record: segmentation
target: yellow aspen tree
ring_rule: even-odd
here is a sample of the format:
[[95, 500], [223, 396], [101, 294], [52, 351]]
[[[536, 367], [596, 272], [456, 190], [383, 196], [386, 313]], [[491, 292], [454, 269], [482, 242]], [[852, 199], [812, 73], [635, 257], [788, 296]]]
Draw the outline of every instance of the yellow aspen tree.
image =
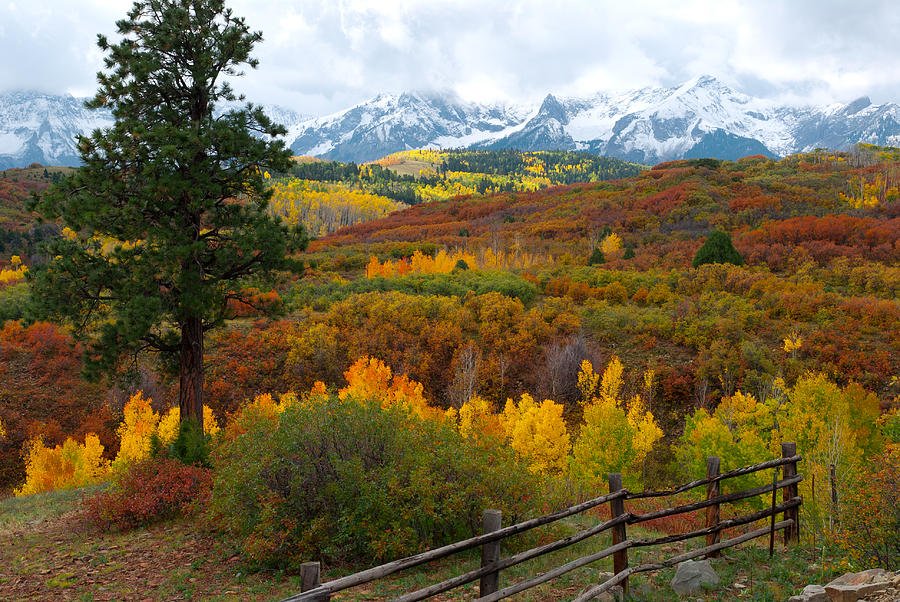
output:
[[588, 403], [593, 398], [599, 384], [600, 375], [594, 371], [592, 363], [588, 360], [582, 360], [577, 379], [577, 387], [579, 392], [580, 402], [584, 404]]
[[604, 371], [600, 384], [598, 395], [600, 399], [611, 401], [618, 405], [620, 400], [620, 396], [623, 383], [624, 366], [617, 356], [613, 356]]
[[452, 420], [461, 436], [475, 440], [494, 439], [501, 438], [505, 435], [500, 416], [492, 412], [491, 403], [480, 396], [476, 395], [461, 406], [458, 411], [454, 409], [448, 415]]
[[402, 406], [421, 418], [435, 418], [441, 415], [440, 411], [428, 405], [423, 393], [424, 389], [422, 384], [410, 379], [405, 375], [393, 375], [391, 368], [379, 359], [367, 356], [353, 363], [344, 374], [348, 385], [337, 392], [340, 399], [377, 400], [386, 408], [398, 405]]
[[[160, 418], [157, 428], [156, 434], [162, 444], [167, 445], [175, 441], [179, 433], [180, 421], [180, 408], [176, 406], [171, 408], [164, 414]], [[220, 430], [218, 423], [211, 408], [205, 404], [203, 407], [203, 433], [211, 436], [217, 434]]]
[[370, 258], [365, 270], [365, 278], [370, 279], [384, 275], [383, 267], [376, 256], [372, 255]]
[[[717, 456], [721, 459], [723, 471], [757, 463], [771, 458], [773, 453], [771, 447], [774, 405], [770, 403], [761, 403], [752, 395], [737, 391], [731, 396], [723, 399], [712, 414], [702, 408], [695, 411], [686, 421], [684, 433], [676, 453], [689, 478], [696, 478], [705, 474], [706, 456]], [[745, 488], [763, 485], [771, 476], [760, 473], [734, 478], [733, 488]]]
[[120, 449], [112, 465], [113, 469], [118, 470], [133, 462], [149, 457], [151, 446], [151, 437], [156, 433], [159, 420], [159, 415], [151, 408], [151, 399], [143, 397], [142, 392], [138, 391], [126, 403], [124, 409], [124, 417], [116, 431], [120, 441]]
[[501, 420], [504, 431], [511, 447], [529, 463], [529, 470], [535, 473], [550, 474], [560, 474], [565, 468], [570, 447], [570, 439], [563, 416], [563, 406], [551, 400], [544, 400], [539, 406], [529, 394], [523, 393], [518, 403], [508, 398]]
[[589, 486], [598, 486], [610, 472], [622, 473], [626, 487], [634, 487], [641, 483], [641, 465], [657, 440], [663, 435], [652, 414], [644, 410], [640, 397], [635, 397], [627, 410], [619, 405], [613, 397], [597, 397], [585, 407], [583, 422], [578, 439], [574, 444], [570, 470], [572, 478]]
[[824, 486], [817, 488], [815, 501], [817, 528], [832, 527], [840, 517], [841, 507], [833, 508], [830, 500], [831, 466], [835, 467], [835, 486], [839, 500], [858, 485], [859, 469], [865, 457], [879, 453], [884, 442], [878, 429], [879, 405], [877, 396], [864, 390], [859, 384], [851, 383], [842, 389], [823, 374], [808, 373], [800, 377], [788, 394], [789, 399], [779, 419], [779, 430], [777, 434], [781, 441], [795, 441], [799, 453], [804, 456], [804, 469], [807, 476], [799, 487], [805, 500], [813, 501], [811, 485], [813, 475]]
[[802, 337], [794, 331], [788, 337], [783, 338], [783, 347], [784, 351], [791, 354], [792, 358], [796, 358], [797, 353], [802, 346]]
[[96, 435], [88, 432], [82, 445], [70, 437], [60, 446], [48, 449], [40, 438], [33, 439], [27, 445], [26, 472], [26, 480], [22, 487], [15, 490], [15, 496], [21, 496], [47, 492], [56, 490], [82, 487], [96, 483], [106, 477], [109, 471], [109, 462], [103, 458], [103, 447]]
[[622, 253], [623, 247], [623, 243], [621, 237], [614, 233], [610, 233], [601, 241], [600, 248], [604, 256], [608, 258], [613, 258]]

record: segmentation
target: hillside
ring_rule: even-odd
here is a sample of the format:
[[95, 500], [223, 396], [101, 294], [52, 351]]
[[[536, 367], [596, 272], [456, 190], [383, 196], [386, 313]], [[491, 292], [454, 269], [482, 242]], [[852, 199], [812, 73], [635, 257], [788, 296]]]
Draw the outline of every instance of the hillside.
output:
[[34, 193], [39, 193], [72, 170], [65, 167], [45, 167], [38, 165], [33, 167], [8, 169], [0, 172], [0, 266], [12, 255], [28, 257], [37, 252], [39, 243], [48, 237], [58, 233], [58, 229], [52, 226], [35, 224], [33, 215], [25, 209], [25, 202]]
[[[622, 472], [629, 490], [656, 489], [703, 476], [708, 455], [720, 456], [725, 470], [769, 458], [781, 441], [794, 441], [803, 455], [803, 527], [818, 538], [790, 560], [804, 566], [813, 558], [845, 558], [821, 569], [823, 576], [871, 560], [873, 552], [859, 530], [895, 520], [886, 515], [897, 475], [900, 317], [900, 149], [861, 145], [846, 153], [823, 151], [773, 159], [755, 155], [735, 161], [690, 158], [648, 168], [574, 153], [408, 152], [369, 166], [310, 160], [271, 178], [277, 191], [271, 209], [297, 221], [317, 218], [321, 236], [300, 256], [305, 268], [272, 290], [245, 283], [246, 303], [234, 302], [224, 328], [208, 333], [204, 394], [215, 452], [213, 515], [188, 515], [188, 529], [209, 520], [229, 551], [210, 565], [232, 567], [232, 553], [251, 566], [290, 571], [307, 558], [356, 558], [333, 576], [473, 533], [485, 481], [504, 493], [483, 503], [510, 505], [503, 516], [534, 516], [603, 490], [607, 472]], [[80, 374], [80, 350], [64, 327], [21, 321], [27, 283], [0, 288], [0, 343], [0, 489], [40, 492], [41, 483], [76, 479], [54, 469], [64, 454], [98, 464], [92, 482], [108, 477], [146, 438], [175, 437], [174, 381], [150, 355], [134, 357], [133, 371], [115, 380], [87, 383]], [[351, 481], [323, 488], [297, 455], [336, 445], [351, 455], [391, 452], [362, 473], [353, 463], [333, 473]], [[744, 264], [691, 264], [715, 229], [732, 240]], [[365, 519], [296, 520], [297, 508], [370, 513]], [[666, 534], [702, 527], [694, 515], [658, 526]], [[385, 195], [431, 191], [435, 198], [409, 206]], [[447, 507], [456, 512], [446, 523], [416, 523], [416, 516], [442, 516]], [[834, 508], [827, 486], [832, 462], [841, 506]], [[796, 573], [764, 595], [780, 596], [797, 584]], [[41, 579], [27, 579], [21, 587], [43, 592]], [[742, 482], [759, 487], [769, 473]], [[277, 320], [263, 317], [265, 309], [281, 310]], [[280, 453], [290, 460], [276, 466], [268, 463]], [[395, 468], [417, 470], [397, 478]], [[179, 587], [164, 581], [159, 592]]]
[[[586, 338], [601, 356], [611, 353], [631, 355], [636, 366], [651, 363], [665, 366], [671, 377], [661, 379], [670, 403], [680, 406], [695, 398], [698, 379], [708, 381], [710, 393], [718, 395], [770, 375], [800, 374], [804, 367], [826, 369], [840, 381], [857, 380], [877, 391], [885, 391], [899, 367], [890, 349], [896, 337], [898, 270], [898, 165], [893, 157], [866, 148], [855, 154], [807, 154], [774, 161], [760, 157], [731, 162], [696, 160], [661, 164], [631, 180], [578, 184], [521, 194], [506, 193], [420, 205], [379, 220], [347, 228], [314, 243], [313, 250], [325, 270], [360, 265], [371, 253], [383, 261], [441, 247], [464, 250], [484, 266], [510, 266], [520, 287], [559, 301], [577, 316], [568, 331]], [[748, 265], [743, 268], [690, 269], [691, 260], [712, 227], [728, 231]], [[372, 291], [388, 287], [411, 292], [428, 290], [426, 277], [409, 274], [397, 280], [371, 281]], [[367, 291], [365, 281], [352, 281], [342, 288], [303, 286], [305, 300]], [[587, 258], [609, 233], [621, 239], [602, 265], [586, 267]], [[781, 350], [781, 339], [795, 331], [805, 340], [800, 362], [788, 361]], [[489, 277], [461, 274], [457, 278], [462, 291]], [[542, 380], [523, 360], [522, 375], [534, 387]], [[724, 387], [718, 381], [727, 365], [734, 380]], [[343, 257], [339, 266], [330, 259], [337, 252]]]

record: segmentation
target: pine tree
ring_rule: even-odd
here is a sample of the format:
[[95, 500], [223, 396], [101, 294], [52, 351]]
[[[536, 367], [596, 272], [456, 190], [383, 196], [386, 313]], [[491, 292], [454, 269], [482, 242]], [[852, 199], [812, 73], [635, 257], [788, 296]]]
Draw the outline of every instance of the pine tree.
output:
[[587, 265], [591, 266], [596, 265], [604, 264], [606, 262], [605, 257], [602, 251], [599, 247], [595, 247], [593, 251], [588, 260]]
[[[241, 75], [241, 65], [258, 66], [250, 51], [263, 37], [224, 7], [224, 0], [137, 0], [125, 19], [118, 21], [118, 43], [98, 35], [98, 45], [105, 54], [105, 70], [98, 74], [99, 90], [87, 107], [112, 109], [115, 125], [77, 140], [83, 166], [30, 205], [46, 219], [60, 218], [75, 234], [52, 243], [47, 264], [31, 272], [38, 314], [69, 320], [86, 344], [86, 373], [94, 376], [114, 370], [124, 360], [146, 350], [162, 352], [169, 365], [178, 365], [180, 418], [202, 424], [203, 333], [223, 323], [227, 299], [240, 296], [240, 281], [247, 276], [268, 277], [294, 266], [288, 254], [306, 247], [303, 229], [291, 229], [267, 215], [267, 171], [287, 171], [291, 154], [275, 137], [286, 132], [252, 104], [241, 104], [223, 77]], [[238, 107], [219, 112], [226, 101]]]
[[730, 236], [726, 233], [719, 230], [711, 231], [702, 247], [697, 252], [692, 262], [692, 266], [696, 268], [700, 265], [711, 263], [728, 263], [740, 266], [744, 263], [741, 255], [734, 247]]

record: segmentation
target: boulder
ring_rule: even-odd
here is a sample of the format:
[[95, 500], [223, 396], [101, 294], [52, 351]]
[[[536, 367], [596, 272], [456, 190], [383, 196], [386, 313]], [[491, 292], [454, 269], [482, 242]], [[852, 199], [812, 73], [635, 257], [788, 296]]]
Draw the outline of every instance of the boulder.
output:
[[831, 581], [828, 585], [859, 585], [885, 581], [891, 580], [888, 574], [884, 569], [878, 568], [874, 568], [856, 573], [847, 573]]
[[715, 587], [719, 584], [719, 579], [717, 575], [710, 565], [709, 560], [697, 561], [688, 560], [679, 564], [677, 567], [676, 573], [670, 584], [673, 590], [680, 595], [690, 594], [702, 589], [704, 585]]
[[860, 599], [887, 589], [891, 587], [893, 575], [882, 569], [871, 569], [857, 573], [848, 573], [837, 578], [825, 586], [825, 590], [832, 602], [855, 602]]
[[820, 585], [807, 585], [799, 595], [790, 597], [788, 602], [830, 602], [830, 599], [824, 587]]

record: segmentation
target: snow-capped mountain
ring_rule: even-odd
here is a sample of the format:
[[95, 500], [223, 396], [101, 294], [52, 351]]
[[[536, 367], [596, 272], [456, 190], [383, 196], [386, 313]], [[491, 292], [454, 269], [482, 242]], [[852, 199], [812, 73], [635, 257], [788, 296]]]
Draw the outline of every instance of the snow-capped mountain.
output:
[[88, 133], [97, 128], [107, 127], [113, 123], [110, 111], [91, 111], [84, 107], [84, 99], [77, 99], [70, 96], [57, 96], [24, 91], [0, 94], [0, 168], [19, 167], [35, 162], [50, 165], [75, 165], [79, 163], [75, 137], [79, 133]]
[[[712, 76], [702, 76], [671, 88], [650, 87], [616, 92], [601, 92], [584, 98], [567, 98], [549, 94], [535, 105], [481, 104], [466, 102], [450, 93], [411, 93], [382, 95], [326, 117], [307, 118], [287, 109], [263, 105], [269, 116], [288, 127], [286, 141], [296, 154], [359, 162], [373, 160], [397, 151], [421, 148], [471, 148], [537, 150], [565, 149], [589, 151], [648, 164], [679, 158], [712, 157], [731, 160], [753, 154], [780, 156], [821, 147], [843, 150], [858, 142], [900, 147], [900, 106], [892, 103], [874, 105], [865, 97], [852, 102], [821, 107], [785, 106], [737, 92]], [[0, 94], [0, 168], [36, 161], [49, 164], [77, 164], [74, 135], [110, 123], [109, 113], [85, 111], [81, 100], [28, 93]]]
[[462, 147], [479, 143], [493, 136], [501, 136], [528, 117], [528, 110], [520, 107], [499, 105], [481, 105], [465, 102], [451, 94], [425, 93], [405, 93], [398, 96], [380, 95], [366, 102], [328, 116], [300, 123], [289, 130], [288, 137], [292, 150], [299, 155], [310, 155], [345, 161], [366, 161], [376, 159], [397, 151], [433, 147]]
[[734, 159], [753, 154], [781, 156], [818, 147], [844, 149], [860, 141], [883, 145], [900, 145], [900, 107], [893, 103], [874, 106], [866, 97], [845, 105], [800, 108], [777, 105], [733, 90], [712, 76], [701, 76], [676, 87], [598, 93], [586, 98], [564, 98], [548, 94], [539, 105], [531, 107], [494, 105], [482, 106], [463, 102], [451, 95], [423, 94], [383, 95], [332, 115], [298, 124], [288, 135], [294, 153], [347, 161], [372, 160], [393, 152], [415, 148], [516, 148], [522, 150], [583, 150], [648, 164], [673, 159], [707, 157]]
[[[86, 99], [69, 96], [58, 96], [26, 91], [16, 91], [8, 93], [0, 93], [0, 169], [26, 166], [31, 163], [36, 162], [46, 165], [78, 165], [80, 161], [76, 147], [76, 135], [88, 134], [95, 129], [110, 127], [114, 121], [110, 110], [88, 110], [83, 106]], [[274, 121], [289, 126], [308, 120], [310, 116], [300, 114], [295, 111], [274, 105], [262, 105], [265, 112]]]

